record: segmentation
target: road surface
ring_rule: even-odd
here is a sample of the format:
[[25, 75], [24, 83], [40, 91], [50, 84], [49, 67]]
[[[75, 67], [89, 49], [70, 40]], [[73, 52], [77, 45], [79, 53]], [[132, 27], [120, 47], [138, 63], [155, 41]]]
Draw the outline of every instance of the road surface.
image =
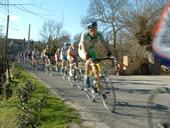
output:
[[85, 94], [85, 92], [80, 90], [76, 87], [71, 86], [67, 80], [63, 80], [60, 74], [55, 72], [53, 76], [46, 75], [44, 71], [40, 70], [36, 72], [32, 70], [32, 67], [28, 66], [24, 66], [25, 69], [37, 77], [40, 81], [44, 82], [49, 89], [55, 94], [71, 105], [79, 111], [82, 117], [84, 124], [85, 125], [91, 128], [149, 128], [147, 121], [147, 114], [146, 109], [148, 97], [151, 93], [152, 91], [158, 87], [166, 86], [170, 86], [170, 76], [116, 76], [112, 75], [111, 78], [112, 81], [116, 91], [116, 97], [117, 101], [116, 108], [116, 113], [109, 113], [104, 107], [100, 100], [97, 101], [97, 103], [90, 102], [87, 98]]

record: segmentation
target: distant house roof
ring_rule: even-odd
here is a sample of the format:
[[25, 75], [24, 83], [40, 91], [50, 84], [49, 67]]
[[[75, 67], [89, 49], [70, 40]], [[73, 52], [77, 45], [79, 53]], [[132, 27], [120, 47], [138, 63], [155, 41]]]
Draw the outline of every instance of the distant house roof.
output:
[[[11, 42], [16, 43], [22, 43], [27, 44], [27, 41], [24, 39], [20, 39], [8, 38], [9, 42], [13, 41]], [[1, 39], [6, 39], [4, 38], [0, 38]]]
[[8, 38], [9, 42], [13, 41], [13, 43], [22, 43], [27, 44], [27, 41], [24, 39], [18, 39]]

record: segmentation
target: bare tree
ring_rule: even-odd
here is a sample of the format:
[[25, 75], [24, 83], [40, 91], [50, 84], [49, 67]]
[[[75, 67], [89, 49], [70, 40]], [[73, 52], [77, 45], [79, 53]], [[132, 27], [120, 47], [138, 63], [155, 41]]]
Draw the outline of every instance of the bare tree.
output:
[[151, 47], [152, 39], [152, 31], [161, 13], [167, 2], [167, 0], [149, 0], [151, 1], [145, 0], [133, 0], [131, 6], [130, 5], [128, 9], [122, 11], [121, 14], [120, 22], [122, 23], [123, 29], [119, 34], [120, 38], [124, 38], [125, 41], [124, 42], [133, 44], [131, 47], [129, 51], [130, 54], [133, 55], [133, 58], [147, 58], [150, 63], [156, 65], [158, 64], [159, 66], [159, 63], [155, 63], [156, 60], [155, 59], [153, 55]]
[[55, 44], [58, 45], [56, 46], [60, 48], [63, 47], [64, 43], [66, 42], [70, 42], [71, 39], [69, 38], [71, 37], [70, 34], [65, 31], [63, 31], [60, 36], [56, 41], [55, 39]]
[[80, 39], [81, 33], [79, 33], [75, 35], [73, 39], [75, 41], [80, 42]]
[[41, 30], [40, 29], [39, 33], [43, 40], [47, 42], [49, 39], [49, 38], [53, 40], [56, 39], [58, 39], [62, 32], [63, 25], [62, 22], [57, 22], [53, 20], [49, 20], [45, 22], [44, 23]]
[[90, 3], [87, 16], [83, 18], [82, 19], [82, 24], [84, 24], [89, 20], [93, 19], [100, 22], [103, 30], [106, 34], [106, 36], [108, 39], [113, 41], [113, 47], [116, 48], [116, 44], [117, 36], [118, 32], [122, 29], [122, 27], [119, 21], [120, 12], [125, 5], [127, 5], [128, 0], [91, 0]]

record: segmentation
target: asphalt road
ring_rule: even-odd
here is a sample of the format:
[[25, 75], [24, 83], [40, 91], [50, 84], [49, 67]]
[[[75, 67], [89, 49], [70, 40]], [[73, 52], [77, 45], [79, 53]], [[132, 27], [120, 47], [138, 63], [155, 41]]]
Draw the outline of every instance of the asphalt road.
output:
[[151, 94], [152, 90], [156, 89], [158, 87], [166, 86], [170, 86], [170, 76], [113, 76], [112, 74], [111, 79], [112, 81], [116, 91], [116, 97], [117, 101], [116, 108], [116, 113], [109, 113], [104, 107], [100, 100], [97, 101], [97, 103], [90, 102], [87, 98], [85, 94], [85, 92], [80, 90], [76, 87], [71, 86], [67, 80], [63, 80], [60, 74], [55, 72], [53, 76], [46, 75], [44, 71], [40, 70], [36, 72], [32, 70], [32, 67], [28, 66], [24, 66], [25, 69], [35, 75], [40, 81], [44, 82], [49, 89], [55, 94], [61, 98], [67, 103], [68, 103], [79, 111], [82, 116], [82, 119], [84, 123], [84, 125], [88, 126], [92, 128], [149, 128], [147, 121], [147, 114], [146, 109], [148, 97]]

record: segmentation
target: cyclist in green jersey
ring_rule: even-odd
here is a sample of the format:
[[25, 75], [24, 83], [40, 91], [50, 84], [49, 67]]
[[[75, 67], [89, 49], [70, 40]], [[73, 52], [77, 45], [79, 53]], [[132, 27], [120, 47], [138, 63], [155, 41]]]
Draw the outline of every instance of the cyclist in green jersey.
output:
[[46, 55], [50, 56], [51, 54], [51, 50], [49, 45], [47, 45], [45, 51], [45, 55]]
[[110, 51], [108, 46], [104, 39], [102, 34], [101, 33], [97, 31], [97, 22], [95, 21], [89, 21], [87, 25], [88, 31], [83, 32], [81, 35], [81, 37], [79, 45], [79, 55], [84, 61], [85, 59], [85, 87], [88, 88], [90, 87], [90, 81], [89, 77], [90, 65], [92, 68], [92, 70], [94, 74], [98, 85], [99, 85], [99, 75], [96, 64], [95, 63], [91, 64], [90, 64], [93, 59], [94, 61], [97, 57], [96, 50], [96, 45], [100, 44], [99, 43], [103, 44], [103, 46], [106, 50], [107, 52], [107, 56], [109, 56], [111, 55], [111, 51]]
[[51, 46], [47, 45], [45, 51], [44, 49], [45, 57], [45, 65], [48, 65], [48, 61], [50, 61], [51, 51], [50, 47]]

